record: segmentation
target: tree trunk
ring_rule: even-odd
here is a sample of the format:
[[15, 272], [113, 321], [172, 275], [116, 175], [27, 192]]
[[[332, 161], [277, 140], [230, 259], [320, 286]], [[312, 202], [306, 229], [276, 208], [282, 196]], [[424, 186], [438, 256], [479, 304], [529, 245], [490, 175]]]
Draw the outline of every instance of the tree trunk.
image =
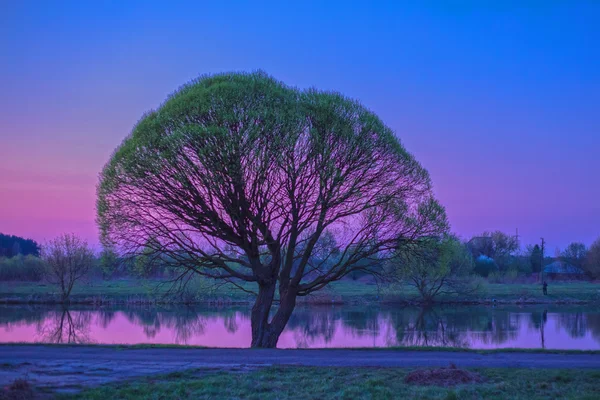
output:
[[286, 325], [294, 309], [296, 298], [295, 293], [288, 291], [281, 296], [280, 305], [272, 320], [269, 323], [269, 315], [272, 305], [275, 292], [275, 284], [270, 285], [259, 285], [259, 290], [257, 298], [252, 310], [251, 318], [252, 332], [252, 337], [251, 348], [275, 348], [277, 344], [279, 337]]

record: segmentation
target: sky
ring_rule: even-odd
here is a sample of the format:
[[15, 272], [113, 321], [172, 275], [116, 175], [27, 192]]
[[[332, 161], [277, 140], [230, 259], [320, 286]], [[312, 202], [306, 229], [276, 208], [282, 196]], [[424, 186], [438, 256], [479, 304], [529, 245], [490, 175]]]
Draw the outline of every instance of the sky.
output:
[[437, 199], [445, 206], [453, 231], [465, 238], [488, 231], [518, 232], [523, 244], [537, 243], [544, 236], [550, 253], [576, 240], [589, 245], [600, 233], [600, 1], [487, 1], [449, 0], [441, 1], [291, 2], [115, 1], [93, 2], [0, 0], [0, 231], [44, 241], [64, 232], [78, 233], [92, 244], [99, 243], [95, 221], [95, 190], [100, 170], [143, 113], [156, 107], [179, 86], [200, 75], [219, 72], [263, 70], [290, 85], [339, 91], [359, 101], [379, 115], [431, 174]]

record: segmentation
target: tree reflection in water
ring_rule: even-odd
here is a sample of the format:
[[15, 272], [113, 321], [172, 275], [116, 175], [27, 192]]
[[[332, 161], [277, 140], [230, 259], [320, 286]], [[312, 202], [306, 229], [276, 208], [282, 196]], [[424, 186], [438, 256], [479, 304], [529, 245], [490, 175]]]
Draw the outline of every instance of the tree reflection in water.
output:
[[[580, 307], [521, 308], [508, 306], [499, 308], [481, 307], [411, 308], [381, 307], [300, 307], [296, 309], [287, 326], [288, 344], [295, 347], [348, 346], [441, 346], [464, 347], [547, 347], [548, 339], [555, 344], [557, 335], [573, 339], [568, 347], [578, 346], [574, 341], [580, 341], [585, 348], [600, 348], [600, 314], [595, 309]], [[98, 330], [126, 333], [130, 330], [143, 329], [142, 337], [137, 336], [138, 343], [150, 342], [186, 344], [193, 343], [203, 344], [203, 336], [211, 337], [213, 345], [220, 345], [212, 330], [219, 325], [224, 327], [223, 346], [230, 344], [229, 339], [242, 344], [249, 328], [249, 308], [217, 308], [208, 310], [188, 307], [158, 308], [138, 307], [131, 308], [71, 309], [61, 308], [0, 306], [0, 341], [39, 341], [55, 343], [89, 343], [98, 336]], [[34, 333], [29, 336], [25, 327], [31, 327]], [[162, 331], [168, 335], [156, 336]]]
[[335, 309], [313, 308], [315, 310], [303, 308], [296, 308], [287, 325], [286, 330], [293, 332], [294, 338], [298, 348], [309, 348], [316, 341], [322, 340], [328, 345], [334, 336], [337, 322], [341, 319], [340, 311]]
[[60, 344], [80, 344], [91, 343], [90, 334], [91, 321], [92, 317], [92, 312], [88, 311], [71, 311], [65, 307], [61, 310], [48, 313], [44, 319], [37, 324], [37, 330], [42, 342]]
[[572, 312], [570, 313], [565, 313], [558, 315], [558, 322], [561, 327], [573, 338], [578, 338], [585, 337], [587, 330], [587, 318], [580, 312]]
[[397, 345], [404, 346], [436, 346], [461, 347], [469, 347], [469, 343], [466, 336], [466, 332], [461, 330], [456, 319], [452, 318], [451, 315], [446, 315], [433, 308], [422, 308], [417, 310], [404, 310], [394, 314], [392, 319], [396, 332]]

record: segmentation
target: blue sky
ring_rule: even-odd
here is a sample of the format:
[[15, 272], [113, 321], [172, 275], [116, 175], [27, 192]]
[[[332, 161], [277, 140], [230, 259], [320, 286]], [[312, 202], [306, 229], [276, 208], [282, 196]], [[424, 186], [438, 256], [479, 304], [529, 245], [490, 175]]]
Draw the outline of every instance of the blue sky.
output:
[[21, 2], [3, 3], [0, 21], [0, 173], [6, 177], [0, 184], [0, 230], [44, 240], [64, 230], [73, 231], [95, 241], [94, 204], [97, 173], [143, 112], [158, 106], [176, 87], [201, 74], [226, 71], [262, 69], [290, 85], [339, 91], [359, 100], [379, 115], [431, 173], [438, 197], [446, 207], [454, 230], [465, 237], [487, 230], [519, 231], [527, 244], [545, 236], [552, 250], [574, 241], [590, 242], [600, 235], [600, 156], [600, 50], [600, 1], [285, 2]]

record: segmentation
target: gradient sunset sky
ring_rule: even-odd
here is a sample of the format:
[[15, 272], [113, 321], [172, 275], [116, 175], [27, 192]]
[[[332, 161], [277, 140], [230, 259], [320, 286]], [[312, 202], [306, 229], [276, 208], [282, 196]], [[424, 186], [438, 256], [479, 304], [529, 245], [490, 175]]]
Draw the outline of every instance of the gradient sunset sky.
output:
[[446, 207], [453, 231], [466, 238], [490, 229], [513, 233], [517, 227], [525, 245], [546, 238], [549, 254], [573, 241], [592, 242], [600, 233], [600, 1], [466, 1], [328, 2], [184, 2], [0, 1], [0, 232], [34, 238], [41, 242], [63, 232], [76, 232], [95, 245], [98, 241], [95, 220], [95, 188], [98, 172], [144, 112], [156, 107], [180, 85], [200, 74], [261, 69], [292, 86], [337, 90], [360, 101], [379, 115], [431, 173], [437, 196]]

